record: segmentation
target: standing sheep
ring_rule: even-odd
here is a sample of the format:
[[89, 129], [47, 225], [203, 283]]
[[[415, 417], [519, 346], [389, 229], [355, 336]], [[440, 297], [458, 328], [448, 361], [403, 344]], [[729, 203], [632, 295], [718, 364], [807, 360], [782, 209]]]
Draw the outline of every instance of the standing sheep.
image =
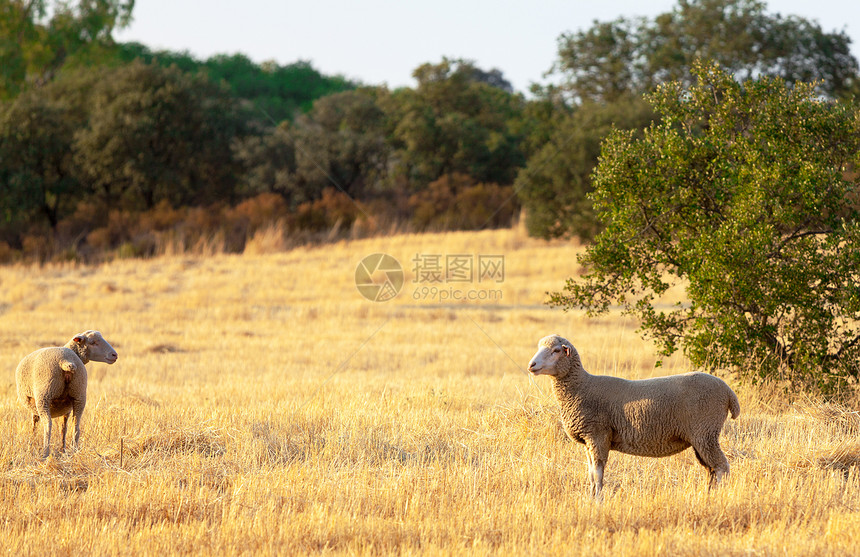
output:
[[44, 348], [33, 352], [22, 359], [16, 370], [16, 380], [18, 401], [33, 413], [34, 434], [40, 418], [44, 420], [43, 459], [50, 455], [50, 439], [53, 418], [62, 416], [62, 451], [66, 450], [66, 434], [69, 415], [73, 410], [75, 419], [75, 449], [79, 444], [81, 421], [86, 403], [87, 377], [86, 363], [94, 361], [112, 364], [118, 359], [117, 353], [98, 331], [89, 330], [74, 336], [64, 347]]
[[709, 487], [714, 487], [729, 470], [729, 464], [719, 445], [719, 436], [729, 411], [734, 419], [741, 413], [737, 396], [724, 381], [711, 375], [697, 372], [643, 380], [627, 380], [615, 377], [588, 374], [583, 367], [578, 352], [569, 341], [557, 335], [551, 335], [539, 340], [537, 351], [529, 363], [529, 371], [536, 375], [543, 374], [551, 376], [556, 396], [559, 402], [564, 429], [570, 438], [585, 445], [593, 494], [598, 497], [602, 489], [604, 470], [610, 450], [641, 456], [660, 457], [670, 456], [692, 446], [698, 460], [709, 472]]

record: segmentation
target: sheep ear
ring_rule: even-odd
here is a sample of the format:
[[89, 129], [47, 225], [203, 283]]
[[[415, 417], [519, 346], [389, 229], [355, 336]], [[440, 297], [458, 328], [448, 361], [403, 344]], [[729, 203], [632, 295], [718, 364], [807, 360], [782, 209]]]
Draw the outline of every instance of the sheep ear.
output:
[[74, 342], [79, 344], [83, 344], [85, 341], [85, 337], [84, 337], [81, 335], [76, 335], [73, 339]]
[[563, 345], [563, 348], [565, 355], [569, 357], [571, 354], [571, 349], [569, 346], [565, 345]]

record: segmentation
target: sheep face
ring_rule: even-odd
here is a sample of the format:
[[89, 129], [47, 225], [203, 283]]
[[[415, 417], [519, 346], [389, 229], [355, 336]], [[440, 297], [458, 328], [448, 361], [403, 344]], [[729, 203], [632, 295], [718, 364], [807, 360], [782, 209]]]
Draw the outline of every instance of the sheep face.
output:
[[528, 368], [530, 372], [536, 375], [547, 375], [556, 376], [569, 369], [570, 365], [569, 359], [577, 356], [576, 350], [569, 341], [557, 335], [549, 335], [539, 341], [537, 351], [530, 361]]
[[78, 346], [89, 361], [101, 362], [109, 364], [115, 363], [118, 359], [118, 355], [111, 345], [105, 340], [99, 331], [89, 330], [82, 333], [75, 335], [70, 343], [74, 343]]

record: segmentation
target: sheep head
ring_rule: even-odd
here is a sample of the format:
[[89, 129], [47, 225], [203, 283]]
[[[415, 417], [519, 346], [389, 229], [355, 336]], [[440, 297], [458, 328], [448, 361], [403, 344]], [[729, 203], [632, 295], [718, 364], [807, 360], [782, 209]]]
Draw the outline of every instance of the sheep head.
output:
[[571, 342], [556, 334], [543, 337], [539, 342], [537, 351], [530, 361], [528, 368], [530, 372], [536, 375], [542, 374], [560, 377], [567, 374], [569, 370], [579, 365], [579, 355]]
[[88, 330], [73, 337], [66, 346], [76, 352], [84, 364], [90, 361], [103, 362], [109, 364], [115, 363], [118, 359], [118, 355], [111, 345], [105, 340], [99, 331]]

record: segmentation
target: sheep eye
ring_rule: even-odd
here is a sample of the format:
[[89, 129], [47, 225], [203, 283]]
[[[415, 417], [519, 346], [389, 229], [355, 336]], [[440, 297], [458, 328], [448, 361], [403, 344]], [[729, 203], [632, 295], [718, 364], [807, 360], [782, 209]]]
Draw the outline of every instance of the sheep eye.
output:
[[556, 353], [560, 352], [560, 348], [554, 348], [552, 351], [552, 353]]

